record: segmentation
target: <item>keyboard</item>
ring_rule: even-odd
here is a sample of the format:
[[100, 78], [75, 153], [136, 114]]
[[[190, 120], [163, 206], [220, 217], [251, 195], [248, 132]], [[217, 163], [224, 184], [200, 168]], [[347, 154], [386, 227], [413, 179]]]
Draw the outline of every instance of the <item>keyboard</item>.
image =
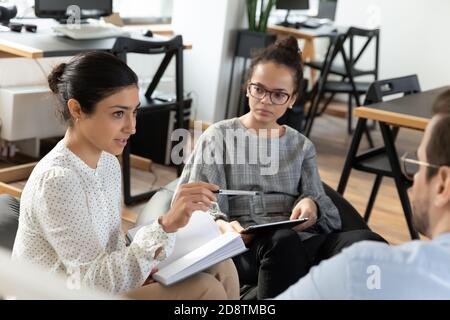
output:
[[323, 25], [323, 24], [317, 21], [313, 20], [307, 20], [303, 22], [300, 22], [299, 24], [299, 28], [307, 28], [314, 29], [318, 28]]
[[303, 28], [312, 29], [316, 29], [322, 26], [324, 24], [317, 20], [313, 20], [309, 19], [301, 22], [292, 22], [294, 23], [289, 22], [285, 22], [285, 21], [278, 24], [279, 25], [285, 27], [299, 29]]
[[296, 28], [296, 23], [286, 22], [288, 21], [284, 21], [276, 24], [279, 26], [290, 28]]
[[95, 39], [99, 39], [106, 38], [124, 36], [129, 36], [129, 32], [126, 31], [121, 28], [109, 23], [93, 24], [82, 24], [76, 25], [70, 24], [66, 25], [62, 24], [52, 27], [54, 32], [59, 33], [68, 37], [76, 40]]

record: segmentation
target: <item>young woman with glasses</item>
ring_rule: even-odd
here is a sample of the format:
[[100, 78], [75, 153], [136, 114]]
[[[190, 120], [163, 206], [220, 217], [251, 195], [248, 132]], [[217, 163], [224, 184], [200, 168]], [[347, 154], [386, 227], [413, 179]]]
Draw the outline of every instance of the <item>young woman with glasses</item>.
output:
[[257, 298], [261, 299], [274, 297], [306, 274], [311, 266], [337, 253], [343, 248], [357, 241], [365, 239], [382, 240], [379, 236], [368, 231], [338, 233], [341, 229], [341, 220], [336, 207], [324, 191], [317, 167], [315, 148], [311, 141], [297, 131], [285, 125], [280, 125], [276, 122], [298, 99], [303, 80], [303, 73], [299, 47], [295, 38], [290, 37], [267, 48], [252, 60], [245, 89], [251, 111], [240, 117], [218, 122], [208, 128], [200, 138], [182, 173], [180, 183], [191, 181], [204, 181], [218, 185], [223, 189], [252, 190], [260, 191], [258, 196], [218, 196], [218, 203], [222, 213], [213, 215], [222, 231], [240, 232], [249, 225], [301, 218], [308, 218], [307, 222], [292, 229], [279, 230], [253, 236], [241, 235], [250, 250], [234, 258], [241, 285], [257, 286]]

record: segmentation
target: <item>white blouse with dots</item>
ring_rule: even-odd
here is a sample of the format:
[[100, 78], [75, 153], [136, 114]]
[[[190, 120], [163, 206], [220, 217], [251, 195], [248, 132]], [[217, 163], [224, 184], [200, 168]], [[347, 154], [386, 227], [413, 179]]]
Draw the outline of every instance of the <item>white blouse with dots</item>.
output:
[[[19, 226], [13, 249], [13, 259], [26, 260], [43, 266], [51, 272], [62, 272], [67, 276], [72, 286], [78, 285], [107, 291], [111, 293], [121, 293], [142, 285], [152, 269], [162, 260], [172, 252], [176, 234], [165, 233], [157, 221], [139, 231], [130, 246], [126, 247], [121, 227], [121, 174], [119, 162], [115, 156], [103, 152], [95, 169], [91, 168], [67, 148], [62, 140], [35, 167], [22, 193], [20, 208]], [[155, 259], [155, 253], [159, 248], [163, 248]]]

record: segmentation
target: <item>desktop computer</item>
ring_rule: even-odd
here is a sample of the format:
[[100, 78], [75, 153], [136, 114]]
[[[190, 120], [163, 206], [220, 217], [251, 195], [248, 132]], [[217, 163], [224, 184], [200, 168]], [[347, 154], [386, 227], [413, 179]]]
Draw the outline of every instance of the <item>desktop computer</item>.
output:
[[279, 25], [287, 27], [295, 27], [295, 23], [290, 23], [288, 20], [289, 15], [291, 10], [308, 10], [309, 8], [309, 0], [278, 0], [276, 3], [276, 9], [278, 9], [287, 10], [285, 18], [283, 22], [279, 24]]
[[92, 18], [98, 18], [111, 15], [113, 13], [112, 4], [112, 0], [97, 0], [93, 1], [89, 0], [35, 0], [35, 13], [37, 17], [44, 18], [52, 18], [57, 20], [63, 24], [75, 21], [85, 22], [85, 19]]
[[108, 23], [97, 20], [102, 17], [109, 16], [113, 13], [112, 0], [98, 0], [94, 1], [88, 0], [35, 0], [35, 13], [37, 17], [44, 18], [53, 18], [61, 23], [52, 29], [58, 33], [76, 40], [105, 38], [112, 37], [125, 36], [129, 34], [121, 28]]
[[336, 10], [337, 4], [337, 0], [319, 0], [319, 4], [317, 18], [320, 19], [327, 19], [330, 21], [334, 21], [335, 19]]
[[288, 10], [284, 21], [278, 24], [282, 26], [300, 29], [301, 28], [315, 29], [320, 27], [325, 24], [328, 24], [333, 22], [335, 18], [336, 9], [337, 5], [337, 0], [319, 0], [318, 5], [317, 15], [315, 16], [305, 18], [303, 21], [296, 21], [292, 22], [288, 21], [288, 17], [291, 10], [306, 10], [310, 8], [309, 4], [309, 0], [279, 0], [275, 8], [280, 9]]
[[310, 18], [304, 22], [302, 26], [308, 28], [317, 28], [323, 25], [328, 24], [332, 24], [335, 19], [335, 16], [337, 4], [337, 0], [319, 0], [318, 7], [318, 11], [316, 16]]

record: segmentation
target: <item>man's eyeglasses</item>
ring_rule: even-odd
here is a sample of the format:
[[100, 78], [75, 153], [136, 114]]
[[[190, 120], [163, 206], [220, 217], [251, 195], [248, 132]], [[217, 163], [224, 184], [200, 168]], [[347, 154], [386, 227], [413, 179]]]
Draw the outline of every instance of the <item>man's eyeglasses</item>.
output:
[[270, 94], [270, 101], [271, 99], [272, 104], [278, 105], [282, 105], [289, 101], [290, 95], [286, 93], [278, 91], [274, 91], [268, 90], [258, 84], [250, 83], [248, 87], [248, 91], [251, 96], [257, 99], [261, 100], [267, 95], [265, 94]]
[[418, 160], [416, 155], [411, 153], [405, 153], [401, 158], [401, 169], [404, 176], [408, 179], [412, 181], [413, 181], [414, 177], [415, 174], [419, 171], [420, 167], [420, 166], [424, 166], [432, 168], [439, 169], [440, 166], [439, 166], [425, 162], [420, 161]]
[[21, 32], [23, 27], [26, 31], [36, 33], [37, 30], [37, 26], [33, 24], [29, 24], [13, 23], [9, 23], [9, 25], [8, 25], [11, 31], [17, 32]]

